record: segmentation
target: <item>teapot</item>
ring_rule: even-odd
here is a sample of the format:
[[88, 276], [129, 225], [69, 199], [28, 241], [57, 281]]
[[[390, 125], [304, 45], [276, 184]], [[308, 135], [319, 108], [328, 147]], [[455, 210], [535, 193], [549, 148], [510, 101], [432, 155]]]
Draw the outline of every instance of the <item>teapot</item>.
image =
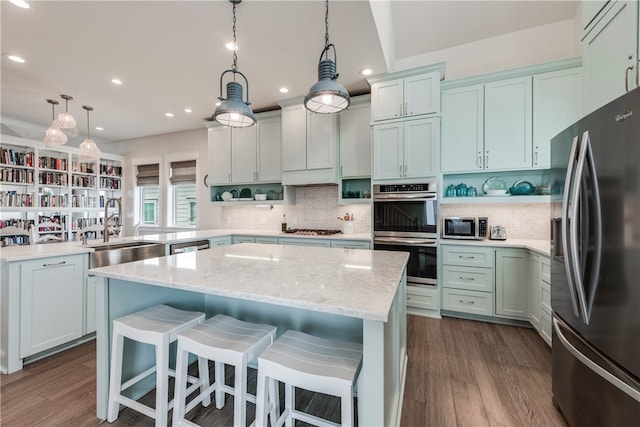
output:
[[448, 186], [445, 192], [445, 197], [455, 197], [456, 195], [456, 187], [452, 184]]
[[463, 183], [462, 183], [457, 186], [456, 187], [456, 195], [459, 197], [463, 197], [467, 195], [467, 186]]

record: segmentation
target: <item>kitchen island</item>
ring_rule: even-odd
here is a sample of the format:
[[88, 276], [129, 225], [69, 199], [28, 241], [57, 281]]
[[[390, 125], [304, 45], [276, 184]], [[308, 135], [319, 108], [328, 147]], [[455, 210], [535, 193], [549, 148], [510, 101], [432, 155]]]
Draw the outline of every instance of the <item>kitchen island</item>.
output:
[[[399, 425], [406, 367], [406, 310], [405, 305], [407, 253], [398, 252], [256, 244], [247, 243], [93, 269], [89, 273], [97, 276], [97, 417], [106, 419], [112, 321], [116, 318], [156, 304], [165, 303], [177, 308], [204, 311], [208, 317], [221, 313], [252, 322], [270, 323], [278, 327], [278, 335], [293, 329], [324, 337], [349, 340], [363, 343], [363, 363], [357, 386], [359, 426]], [[124, 380], [151, 365], [154, 361], [152, 350], [131, 342], [125, 347]], [[153, 387], [152, 381], [133, 393], [142, 395]]]

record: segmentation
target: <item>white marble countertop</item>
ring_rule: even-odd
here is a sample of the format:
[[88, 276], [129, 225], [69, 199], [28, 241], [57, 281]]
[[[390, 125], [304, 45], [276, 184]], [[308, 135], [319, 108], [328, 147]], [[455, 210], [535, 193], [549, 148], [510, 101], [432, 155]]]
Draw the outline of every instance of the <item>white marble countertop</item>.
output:
[[89, 273], [98, 276], [260, 302], [371, 320], [386, 321], [408, 258], [408, 253], [400, 252], [276, 245], [245, 243], [93, 269]]
[[[300, 238], [356, 240], [370, 241], [371, 237], [368, 233], [344, 234], [340, 233], [328, 236], [302, 236], [274, 231], [237, 229], [209, 229], [136, 236], [131, 236], [119, 238], [112, 238], [109, 243], [115, 243], [141, 241], [165, 244], [178, 243], [211, 238], [235, 235], [244, 235]], [[9, 246], [0, 248], [0, 261], [10, 262], [49, 257], [92, 252], [96, 246], [101, 246], [105, 244], [102, 240], [90, 240], [87, 245], [83, 245], [79, 242], [67, 242], [32, 245], [23, 245]]]
[[550, 240], [524, 239], [491, 240], [472, 240], [440, 239], [440, 245], [456, 245], [485, 246], [498, 247], [521, 248], [527, 249], [538, 253], [545, 256], [550, 256]]

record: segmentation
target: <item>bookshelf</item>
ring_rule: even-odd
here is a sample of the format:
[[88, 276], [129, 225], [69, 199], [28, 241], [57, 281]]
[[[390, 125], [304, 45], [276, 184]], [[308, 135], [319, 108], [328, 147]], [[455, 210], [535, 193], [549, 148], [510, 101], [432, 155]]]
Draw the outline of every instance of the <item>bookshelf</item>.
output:
[[[124, 157], [105, 153], [97, 164], [78, 162], [78, 148], [65, 146], [50, 148], [45, 146], [42, 142], [12, 136], [0, 135], [0, 230], [6, 226], [15, 226], [26, 229], [36, 224], [46, 221], [54, 222], [62, 225], [62, 229], [54, 232], [65, 241], [78, 240], [77, 232], [90, 225], [103, 223], [105, 201], [112, 197], [120, 197], [123, 186], [123, 175]], [[53, 233], [49, 229], [41, 233]]]

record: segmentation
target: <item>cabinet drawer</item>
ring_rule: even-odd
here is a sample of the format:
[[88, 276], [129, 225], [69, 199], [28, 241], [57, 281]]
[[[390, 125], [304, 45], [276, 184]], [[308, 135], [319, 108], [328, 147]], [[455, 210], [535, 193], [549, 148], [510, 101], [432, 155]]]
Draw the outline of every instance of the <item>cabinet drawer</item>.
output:
[[255, 239], [255, 243], [266, 244], [278, 244], [278, 238], [276, 237], [257, 237], [256, 235]]
[[331, 247], [336, 248], [360, 249], [370, 249], [370, 242], [366, 241], [352, 240], [331, 240]]
[[545, 312], [550, 315], [552, 311], [551, 304], [551, 295], [550, 293], [551, 289], [549, 284], [542, 282], [541, 285], [541, 309]]
[[545, 257], [541, 257], [540, 278], [545, 282], [549, 284], [550, 284], [550, 263], [549, 259]]
[[312, 246], [321, 247], [330, 247], [330, 240], [324, 239], [319, 239], [297, 238], [279, 238], [277, 243], [284, 245]]
[[487, 316], [493, 316], [494, 309], [493, 304], [494, 293], [486, 292], [482, 292], [459, 290], [455, 289], [443, 288], [443, 309], [447, 310]]
[[443, 268], [443, 287], [478, 291], [489, 292], [493, 292], [494, 274], [494, 270], [490, 268], [455, 266], [445, 265]]
[[407, 306], [416, 308], [432, 310], [439, 310], [439, 295], [437, 289], [408, 285], [407, 288]]
[[483, 267], [494, 268], [494, 248], [464, 246], [445, 246], [443, 248], [443, 264], [448, 265], [458, 265], [474, 267]]
[[540, 335], [549, 346], [553, 345], [552, 344], [552, 325], [551, 318], [552, 320], [551, 314], [545, 313], [544, 310], [541, 314], [541, 324]]

